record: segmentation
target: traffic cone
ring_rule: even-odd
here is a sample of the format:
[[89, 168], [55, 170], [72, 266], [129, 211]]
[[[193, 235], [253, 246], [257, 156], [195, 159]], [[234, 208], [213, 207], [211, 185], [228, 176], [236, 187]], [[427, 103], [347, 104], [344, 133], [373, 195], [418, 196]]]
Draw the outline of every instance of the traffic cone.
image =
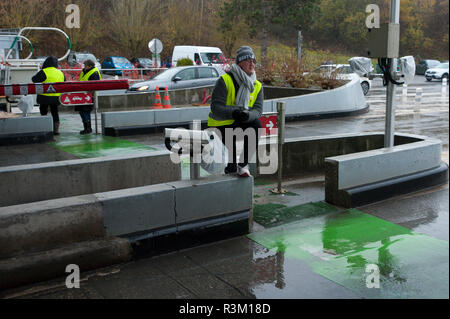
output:
[[163, 99], [163, 107], [164, 109], [168, 109], [172, 108], [169, 95], [168, 93], [168, 89], [169, 88], [165, 87], [165, 95]]
[[162, 109], [163, 107], [163, 105], [161, 103], [161, 97], [159, 92], [159, 88], [158, 86], [156, 87], [155, 102], [153, 108], [154, 109]]

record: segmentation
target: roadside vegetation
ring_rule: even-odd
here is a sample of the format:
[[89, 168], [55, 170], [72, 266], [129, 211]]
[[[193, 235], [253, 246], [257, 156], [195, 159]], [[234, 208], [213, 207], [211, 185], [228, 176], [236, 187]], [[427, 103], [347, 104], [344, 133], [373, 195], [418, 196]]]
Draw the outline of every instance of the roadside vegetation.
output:
[[[266, 59], [279, 65], [279, 59], [289, 59], [296, 54], [298, 28], [301, 24], [303, 39], [302, 49], [304, 60], [302, 68], [306, 70], [326, 60], [331, 60], [335, 63], [346, 63], [350, 56], [366, 56], [367, 39], [365, 25], [367, 1], [359, 0], [144, 0], [1, 0], [0, 5], [0, 28], [18, 28], [26, 26], [49, 26], [61, 28], [71, 37], [73, 50], [91, 52], [101, 60], [106, 56], [151, 57], [147, 43], [154, 38], [160, 39], [164, 46], [161, 58], [170, 58], [174, 45], [200, 45], [221, 47], [227, 57], [233, 57], [239, 45], [249, 44], [254, 47], [261, 62]], [[448, 60], [448, 24], [449, 0], [401, 0], [401, 55], [412, 55], [418, 58]], [[35, 47], [35, 56], [62, 55], [66, 49], [66, 43], [60, 35], [46, 32], [32, 32], [24, 35], [30, 37]], [[72, 3], [80, 7], [80, 29], [65, 28], [66, 6]], [[374, 0], [370, 3], [378, 4], [381, 11], [381, 24], [388, 21], [390, 0]]]

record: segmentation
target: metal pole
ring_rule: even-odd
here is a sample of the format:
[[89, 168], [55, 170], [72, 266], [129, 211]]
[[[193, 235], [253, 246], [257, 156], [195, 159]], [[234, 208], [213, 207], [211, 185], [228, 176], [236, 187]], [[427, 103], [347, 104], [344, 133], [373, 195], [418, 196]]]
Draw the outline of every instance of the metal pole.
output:
[[302, 39], [301, 28], [299, 25], [298, 38], [298, 45], [297, 49], [298, 59], [300, 62], [301, 58], [302, 43]]
[[95, 117], [95, 133], [98, 134], [98, 116], [98, 92], [96, 91], [94, 91], [94, 101]]
[[[200, 161], [201, 155], [199, 151], [201, 150], [195, 150], [194, 142], [191, 143], [192, 149], [190, 150], [192, 153], [192, 155], [190, 155], [190, 179], [192, 180], [201, 178], [200, 177]], [[201, 130], [201, 120], [193, 120], [193, 121], [190, 125], [191, 130]]]
[[[385, 130], [384, 143], [384, 147], [393, 147], [394, 145], [395, 116], [395, 94], [396, 86], [389, 81], [387, 85], [386, 113]], [[391, 0], [390, 11], [390, 23], [400, 24], [400, 0]], [[389, 58], [388, 61], [390, 66], [389, 71], [394, 79], [397, 68], [397, 58]]]
[[277, 108], [278, 116], [277, 121], [278, 151], [278, 184], [276, 189], [270, 190], [274, 193], [281, 194], [287, 193], [287, 190], [282, 188], [282, 179], [283, 157], [283, 149], [285, 130], [285, 116], [286, 106], [285, 102], [277, 102]]

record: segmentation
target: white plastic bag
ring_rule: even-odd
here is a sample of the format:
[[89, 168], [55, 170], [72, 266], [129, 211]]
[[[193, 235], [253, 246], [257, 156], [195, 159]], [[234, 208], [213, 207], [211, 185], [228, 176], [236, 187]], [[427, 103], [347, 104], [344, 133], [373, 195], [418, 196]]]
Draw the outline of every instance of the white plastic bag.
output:
[[405, 84], [411, 83], [413, 80], [415, 75], [416, 65], [413, 56], [404, 56], [406, 57], [401, 57], [399, 61], [399, 71], [403, 76], [402, 80], [404, 80]]
[[348, 60], [350, 65], [354, 71], [356, 73], [360, 76], [367, 77], [369, 73], [373, 71], [374, 69], [372, 65], [371, 59], [364, 57], [354, 57]]
[[32, 112], [34, 104], [33, 97], [32, 95], [24, 95], [23, 97], [22, 95], [17, 105], [18, 108], [22, 111], [24, 116], [28, 115], [27, 114]]
[[218, 175], [224, 173], [224, 170], [228, 163], [228, 150], [219, 137], [215, 132], [207, 130], [207, 132], [210, 138], [209, 144], [206, 144], [203, 148], [200, 166], [209, 173], [213, 175]]

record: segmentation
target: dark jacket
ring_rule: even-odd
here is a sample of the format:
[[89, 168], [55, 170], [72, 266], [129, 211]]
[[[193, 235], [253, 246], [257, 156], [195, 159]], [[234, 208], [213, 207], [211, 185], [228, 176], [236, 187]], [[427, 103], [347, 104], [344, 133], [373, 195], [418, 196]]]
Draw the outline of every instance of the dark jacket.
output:
[[[42, 68], [37, 74], [32, 77], [32, 82], [35, 83], [40, 83], [44, 82], [47, 78], [47, 77], [43, 69], [50, 67], [58, 68], [58, 61], [56, 57], [50, 56], [44, 62]], [[55, 96], [51, 96], [37, 95], [37, 103], [43, 105], [59, 105], [59, 97]], [[65, 82], [65, 78], [64, 76], [64, 80]]]
[[[79, 111], [87, 112], [91, 112], [93, 109], [93, 105], [91, 104], [89, 105], [85, 105], [75, 106], [75, 111], [81, 112]], [[94, 72], [94, 73], [90, 75], [88, 80], [90, 81], [95, 80], [100, 80], [99, 75], [97, 72]], [[90, 71], [92, 69], [84, 69], [83, 68], [82, 73], [86, 73]]]

